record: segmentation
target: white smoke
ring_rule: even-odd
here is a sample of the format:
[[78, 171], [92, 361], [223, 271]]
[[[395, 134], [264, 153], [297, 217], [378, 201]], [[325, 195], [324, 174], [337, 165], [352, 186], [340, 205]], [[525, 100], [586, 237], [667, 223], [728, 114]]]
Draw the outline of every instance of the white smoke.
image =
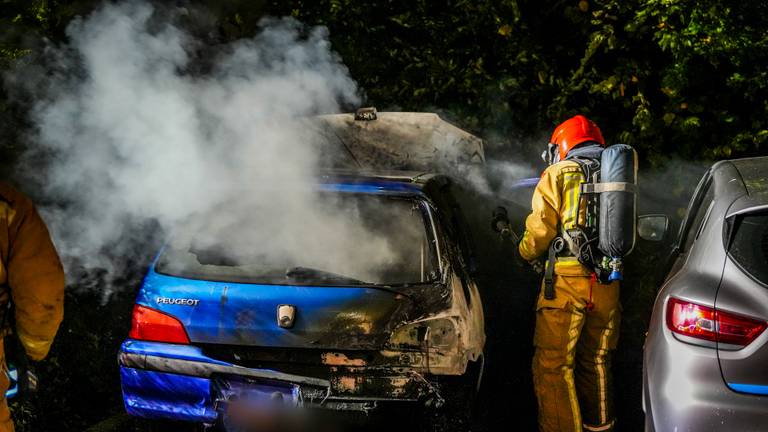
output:
[[[296, 120], [313, 114], [338, 112], [342, 106], [359, 105], [359, 90], [338, 56], [331, 49], [325, 27], [307, 29], [293, 19], [264, 20], [256, 37], [231, 43], [218, 50], [210, 73], [190, 73], [197, 50], [203, 43], [174, 23], [184, 10], [173, 11], [163, 19], [152, 5], [141, 2], [106, 5], [85, 18], [75, 20], [67, 29], [68, 45], [49, 48], [44, 80], [37, 76], [14, 76], [14, 82], [37, 85], [32, 91], [36, 101], [31, 115], [37, 129], [24, 165], [27, 174], [40, 185], [42, 195], [56, 204], [41, 208], [67, 267], [102, 268], [109, 273], [120, 273], [115, 256], [155, 253], [151, 250], [129, 250], [131, 237], [141, 238], [147, 221], [156, 221], [164, 233], [191, 220], [200, 228], [201, 218], [209, 218], [202, 226], [230, 226], [245, 222], [260, 225], [259, 233], [245, 242], [261, 249], [281, 247], [261, 241], [300, 242], [310, 264], [346, 260], [345, 269], [355, 268], [355, 257], [376, 257], [384, 263], [391, 259], [388, 241], [345, 228], [333, 212], [321, 207], [311, 184], [324, 148]], [[347, 209], [346, 216], [354, 217], [356, 209]]]

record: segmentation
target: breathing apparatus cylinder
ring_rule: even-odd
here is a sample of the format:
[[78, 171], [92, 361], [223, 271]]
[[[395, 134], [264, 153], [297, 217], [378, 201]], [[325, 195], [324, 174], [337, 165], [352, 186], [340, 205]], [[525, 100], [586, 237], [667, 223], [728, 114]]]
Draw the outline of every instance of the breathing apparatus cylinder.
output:
[[602, 152], [600, 181], [602, 188], [600, 199], [599, 234], [599, 249], [608, 258], [607, 267], [611, 269], [609, 281], [622, 280], [622, 259], [633, 250], [635, 243], [637, 212], [637, 179], [638, 161], [637, 154], [631, 146], [623, 144], [617, 144], [608, 147]]

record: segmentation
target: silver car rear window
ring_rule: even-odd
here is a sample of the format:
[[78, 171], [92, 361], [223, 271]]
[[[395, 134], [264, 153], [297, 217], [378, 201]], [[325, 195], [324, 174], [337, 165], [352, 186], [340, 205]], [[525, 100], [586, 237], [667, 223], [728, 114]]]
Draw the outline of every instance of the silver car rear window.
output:
[[768, 285], [768, 212], [748, 214], [740, 219], [737, 224], [729, 252], [730, 256], [749, 274], [763, 284]]

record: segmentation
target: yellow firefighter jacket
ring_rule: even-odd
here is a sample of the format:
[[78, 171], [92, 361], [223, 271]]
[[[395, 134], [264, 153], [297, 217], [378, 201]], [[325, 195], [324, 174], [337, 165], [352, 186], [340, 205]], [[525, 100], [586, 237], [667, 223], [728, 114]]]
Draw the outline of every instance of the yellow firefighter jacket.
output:
[[[18, 191], [6, 184], [0, 182], [0, 305], [4, 308], [10, 296], [14, 303], [16, 326], [16, 332], [30, 359], [41, 360], [46, 356], [63, 317], [64, 285], [64, 275], [61, 263], [53, 244], [46, 226], [30, 200]], [[0, 351], [0, 356], [4, 357], [4, 353]]]
[[[538, 258], [546, 252], [552, 240], [564, 230], [573, 228], [578, 221], [583, 221], [585, 216], [584, 206], [579, 206], [580, 196], [580, 184], [586, 181], [579, 164], [575, 161], [565, 160], [549, 166], [542, 174], [541, 178], [534, 192], [532, 200], [532, 213], [526, 218], [526, 229], [519, 246], [519, 252], [523, 259], [530, 261]], [[555, 262], [555, 274], [579, 275], [590, 276], [590, 271], [579, 263], [575, 257], [561, 257]]]

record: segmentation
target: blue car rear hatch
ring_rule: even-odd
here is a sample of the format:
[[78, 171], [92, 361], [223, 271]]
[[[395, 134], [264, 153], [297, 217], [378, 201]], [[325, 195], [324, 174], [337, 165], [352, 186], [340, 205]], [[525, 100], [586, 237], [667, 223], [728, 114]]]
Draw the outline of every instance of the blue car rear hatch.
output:
[[[360, 221], [350, 220], [338, 229], [352, 229], [356, 223], [365, 224], [370, 235], [400, 236], [391, 248], [390, 262], [374, 262], [369, 269], [341, 265], [337, 268], [322, 265], [322, 256], [306, 267], [302, 261], [274, 264], [258, 246], [262, 242], [250, 241], [232, 251], [221, 245], [199, 246], [193, 235], [170, 241], [146, 275], [135, 305], [158, 316], [165, 321], [179, 324], [181, 340], [139, 340], [140, 330], [123, 344], [119, 355], [124, 399], [129, 414], [145, 417], [211, 422], [218, 416], [219, 402], [238, 381], [252, 382], [261, 387], [282, 388], [287, 396], [301, 391], [302, 400], [330, 407], [336, 404], [366, 404], [364, 394], [378, 395], [377, 400], [407, 401], [426, 397], [434, 391], [417, 370], [430, 362], [420, 345], [393, 345], [393, 334], [406, 323], [416, 321], [450, 305], [450, 296], [444, 284], [440, 251], [431, 211], [416, 185], [405, 184], [395, 187], [385, 182], [352, 182], [322, 185], [324, 193], [335, 193], [354, 200]], [[370, 253], [365, 244], [358, 244], [362, 264]], [[354, 249], [344, 255], [357, 260]], [[418, 331], [414, 326], [412, 339], [416, 340]], [[411, 339], [401, 335], [399, 341]]]

